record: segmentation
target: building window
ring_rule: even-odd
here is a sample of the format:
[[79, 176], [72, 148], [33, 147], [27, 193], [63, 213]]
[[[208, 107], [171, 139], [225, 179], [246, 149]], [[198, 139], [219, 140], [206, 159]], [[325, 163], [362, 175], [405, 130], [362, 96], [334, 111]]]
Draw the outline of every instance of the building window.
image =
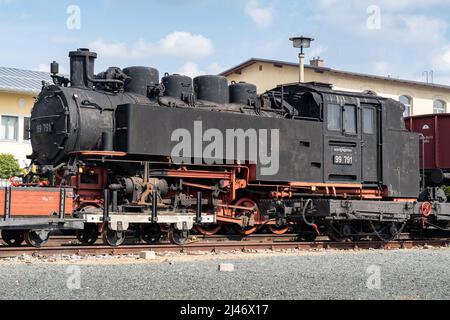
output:
[[329, 104], [328, 107], [328, 130], [331, 131], [342, 131], [342, 109], [340, 105], [333, 104]]
[[1, 120], [0, 140], [15, 141], [19, 140], [18, 139], [18, 117], [7, 116], [3, 116], [2, 115]]
[[446, 112], [446, 104], [445, 102], [440, 100], [436, 100], [435, 102], [434, 100], [434, 114], [441, 114]]
[[30, 139], [30, 119], [29, 117], [25, 117], [24, 120], [23, 141], [29, 141]]
[[399, 101], [405, 106], [404, 117], [408, 117], [412, 115], [412, 98], [411, 98], [408, 96], [404, 95], [399, 98]]

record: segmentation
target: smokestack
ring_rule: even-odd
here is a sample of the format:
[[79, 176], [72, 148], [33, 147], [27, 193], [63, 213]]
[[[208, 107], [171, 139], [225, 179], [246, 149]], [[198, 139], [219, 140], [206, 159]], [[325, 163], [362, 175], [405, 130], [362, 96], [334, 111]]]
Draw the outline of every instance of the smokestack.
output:
[[97, 58], [97, 54], [87, 49], [82, 48], [75, 51], [69, 52], [70, 62], [70, 69], [71, 87], [80, 87], [93, 88], [94, 84], [90, 80], [94, 79], [94, 73], [95, 59]]

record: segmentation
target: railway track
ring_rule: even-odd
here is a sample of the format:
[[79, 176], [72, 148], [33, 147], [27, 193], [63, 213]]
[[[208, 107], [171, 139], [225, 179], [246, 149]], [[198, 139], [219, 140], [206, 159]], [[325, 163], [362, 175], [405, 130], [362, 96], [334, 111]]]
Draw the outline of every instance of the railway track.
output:
[[338, 242], [324, 241], [308, 242], [276, 241], [268, 242], [251, 240], [253, 241], [198, 241], [185, 246], [178, 246], [169, 244], [151, 245], [127, 245], [116, 248], [95, 245], [91, 246], [67, 245], [53, 246], [49, 246], [38, 249], [30, 247], [20, 247], [16, 248], [6, 247], [0, 247], [0, 258], [7, 258], [16, 257], [25, 254], [33, 256], [45, 257], [56, 255], [76, 255], [80, 256], [99, 255], [133, 255], [138, 254], [143, 251], [153, 251], [157, 253], [184, 253], [207, 252], [223, 253], [240, 251], [243, 252], [254, 252], [260, 250], [301, 250], [305, 251], [312, 250], [329, 250], [382, 249], [386, 250], [403, 249], [409, 249], [428, 246], [433, 247], [450, 247], [450, 239], [425, 239], [423, 240], [399, 240], [387, 243], [370, 241], [352, 242]]

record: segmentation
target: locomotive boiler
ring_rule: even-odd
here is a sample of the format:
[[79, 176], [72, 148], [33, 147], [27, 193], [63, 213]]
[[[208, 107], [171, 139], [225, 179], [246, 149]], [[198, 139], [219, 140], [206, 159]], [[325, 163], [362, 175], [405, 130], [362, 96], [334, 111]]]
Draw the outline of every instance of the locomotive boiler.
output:
[[[450, 210], [444, 210], [446, 205], [429, 198], [425, 204], [416, 200], [420, 192], [419, 157], [419, 135], [408, 131], [402, 118], [404, 106], [398, 102], [368, 93], [354, 93], [333, 90], [329, 84], [314, 83], [281, 85], [259, 96], [255, 85], [247, 83], [229, 83], [225, 77], [209, 75], [192, 79], [182, 75], [165, 75], [160, 79], [158, 70], [149, 67], [111, 68], [99, 74], [93, 74], [96, 55], [85, 48], [69, 53], [71, 70], [70, 79], [59, 76], [57, 64], [52, 64], [53, 84], [45, 84], [33, 108], [31, 120], [32, 163], [36, 169], [28, 177], [27, 186], [54, 187], [71, 196], [72, 214], [69, 220], [84, 225], [78, 231], [78, 240], [91, 245], [101, 235], [106, 243], [115, 246], [122, 244], [130, 231], [147, 243], [156, 243], [164, 233], [175, 244], [186, 244], [192, 230], [203, 235], [213, 235], [226, 228], [245, 236], [265, 229], [278, 235], [293, 230], [301, 239], [310, 241], [323, 234], [340, 241], [370, 237], [388, 241], [396, 237], [406, 228], [419, 228], [450, 219]], [[34, 237], [36, 244], [45, 242], [49, 234], [36, 231]], [[15, 232], [7, 234], [18, 242], [22, 240]], [[47, 230], [44, 224], [32, 228], [38, 231]], [[68, 214], [60, 213], [63, 226]]]

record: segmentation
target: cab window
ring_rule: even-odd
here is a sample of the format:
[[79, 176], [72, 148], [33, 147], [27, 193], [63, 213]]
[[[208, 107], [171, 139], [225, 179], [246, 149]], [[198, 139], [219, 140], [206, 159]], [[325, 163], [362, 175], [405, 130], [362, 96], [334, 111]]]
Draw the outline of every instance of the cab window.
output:
[[342, 108], [340, 105], [334, 104], [329, 104], [328, 107], [328, 111], [327, 115], [328, 119], [328, 130], [331, 131], [336, 131], [341, 132], [342, 130]]
[[375, 114], [375, 110], [372, 108], [364, 108], [363, 111], [363, 128], [364, 134], [374, 134], [375, 132], [375, 127], [374, 129], [375, 123], [374, 125]]
[[344, 108], [344, 134], [356, 134], [357, 132], [357, 116], [356, 112], [357, 110], [356, 106], [348, 105], [347, 104]]

